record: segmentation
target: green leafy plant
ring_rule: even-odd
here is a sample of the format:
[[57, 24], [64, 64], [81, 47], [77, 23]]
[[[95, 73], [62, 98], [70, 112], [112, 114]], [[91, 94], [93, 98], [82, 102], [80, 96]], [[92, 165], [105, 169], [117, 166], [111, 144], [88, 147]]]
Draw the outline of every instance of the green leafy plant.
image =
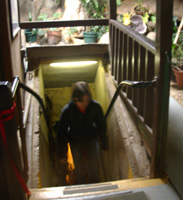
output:
[[97, 39], [99, 40], [102, 36], [104, 34], [109, 31], [109, 30], [108, 26], [91, 26], [90, 31], [98, 33], [97, 34]]
[[45, 29], [41, 29], [41, 28], [37, 30], [37, 33], [40, 38], [43, 38], [46, 32], [46, 30]]
[[63, 13], [61, 12], [57, 12], [53, 14], [53, 20], [60, 19], [62, 17]]
[[29, 21], [32, 21], [32, 15], [30, 11], [28, 14]]
[[[49, 17], [48, 18], [47, 14], [42, 13], [38, 16], [38, 20], [41, 21], [54, 20], [58, 20], [56, 19], [62, 18], [60, 17], [64, 14], [60, 12], [56, 12], [58, 13], [54, 13], [53, 16]], [[59, 28], [52, 27], [48, 29], [46, 30], [52, 31], [59, 31]], [[43, 30], [39, 30], [40, 35], [41, 35], [45, 32], [47, 31], [45, 30], [46, 31]]]
[[152, 13], [154, 14], [151, 14], [150, 19], [150, 21], [153, 21], [151, 22], [156, 23], [156, 14]]
[[176, 33], [173, 33], [172, 40], [173, 40], [172, 43], [173, 43], [172, 46], [172, 66], [178, 70], [181, 71], [179, 70], [183, 70], [183, 31], [181, 31], [177, 42], [178, 43], [174, 44], [174, 40], [176, 36]]
[[[107, 10], [108, 1], [106, 0], [80, 0], [81, 6], [82, 7], [85, 14], [85, 18], [98, 18], [100, 19], [105, 18], [105, 17]], [[108, 31], [108, 27], [106, 26], [87, 26], [86, 29], [87, 32], [97, 32], [98, 35], [98, 39], [100, 39], [102, 35]]]
[[[61, 32], [60, 28], [52, 27], [49, 28], [39, 29], [38, 32], [39, 37], [42, 38], [46, 36], [47, 36], [48, 45], [49, 44], [56, 44], [60, 41], [61, 37]], [[56, 20], [60, 18], [61, 18], [62, 14], [61, 12], [57, 12], [52, 15], [54, 16], [48, 17], [47, 14], [42, 13], [38, 16], [38, 20], [43, 21], [52, 20]], [[48, 34], [45, 34], [46, 33]]]
[[119, 6], [121, 5], [123, 0], [116, 0], [116, 5]]
[[44, 21], [48, 20], [47, 15], [48, 14], [44, 14], [42, 13], [38, 16], [38, 20], [43, 21]]
[[76, 27], [70, 27], [70, 28], [68, 32], [69, 37], [70, 36], [76, 33], [78, 33], [78, 28]]
[[141, 0], [136, 0], [137, 3], [134, 9], [135, 11], [148, 12], [149, 10], [150, 9], [144, 6], [143, 5], [143, 1]]
[[32, 34], [35, 35], [38, 33], [38, 30], [35, 28], [32, 29]]
[[[35, 28], [31, 29], [26, 29], [25, 32], [32, 32], [32, 35], [37, 35], [38, 30]], [[32, 15], [30, 11], [28, 14], [28, 20], [31, 21], [32, 21]]]
[[173, 33], [176, 33], [177, 31], [177, 23], [178, 17], [177, 16], [173, 16]]
[[[36, 42], [37, 40], [38, 30], [35, 28], [31, 29], [25, 29], [24, 32], [26, 40], [26, 42]], [[28, 14], [28, 20], [31, 21], [32, 21], [32, 15], [30, 11]]]
[[85, 14], [85, 18], [105, 18], [105, 14], [108, 2], [107, 0], [80, 0], [81, 4], [81, 6], [83, 9]]
[[149, 20], [149, 15], [146, 11], [142, 18], [143, 21], [146, 25]]
[[60, 17], [64, 14], [61, 12], [57, 12], [52, 15], [54, 16], [48, 17], [47, 14], [42, 13], [38, 16], [38, 20], [43, 21], [52, 20], [56, 20], [60, 18], [62, 18]]

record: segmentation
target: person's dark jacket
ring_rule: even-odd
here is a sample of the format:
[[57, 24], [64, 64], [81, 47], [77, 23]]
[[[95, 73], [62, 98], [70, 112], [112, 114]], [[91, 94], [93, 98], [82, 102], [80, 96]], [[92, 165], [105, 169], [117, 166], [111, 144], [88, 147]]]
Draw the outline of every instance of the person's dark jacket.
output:
[[60, 158], [64, 158], [66, 157], [67, 147], [67, 142], [72, 142], [80, 144], [86, 143], [92, 140], [93, 139], [97, 139], [99, 138], [101, 142], [103, 150], [109, 149], [108, 148], [108, 143], [106, 133], [106, 122], [103, 113], [102, 109], [99, 103], [91, 99], [86, 110], [84, 114], [80, 112], [75, 104], [72, 100], [64, 107], [61, 113], [60, 119], [58, 124], [57, 137], [58, 146], [60, 147], [59, 156]]

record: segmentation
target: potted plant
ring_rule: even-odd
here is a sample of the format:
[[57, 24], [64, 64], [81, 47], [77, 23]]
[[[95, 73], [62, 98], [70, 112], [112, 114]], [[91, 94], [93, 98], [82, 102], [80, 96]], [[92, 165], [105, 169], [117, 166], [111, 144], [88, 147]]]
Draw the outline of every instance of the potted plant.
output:
[[25, 29], [24, 33], [25, 33], [26, 42], [31, 42], [32, 43], [37, 41], [37, 29], [33, 28], [35, 29]]
[[83, 32], [83, 35], [85, 43], [96, 43], [97, 41], [98, 34], [97, 33], [97, 29], [96, 29], [93, 27], [89, 28], [91, 27], [86, 27], [86, 31]]
[[[180, 34], [178, 36], [177, 35], [177, 33], [174, 33], [173, 36], [172, 53], [172, 67], [174, 74], [176, 78], [177, 84], [179, 88], [183, 89], [183, 31], [180, 31]], [[176, 35], [177, 37], [178, 37], [177, 40], [176, 39]]]
[[68, 37], [66, 39], [66, 43], [70, 44], [74, 43], [74, 39], [73, 38], [78, 36], [78, 34], [79, 32], [77, 27], [70, 27], [67, 32]]
[[176, 78], [177, 84], [179, 88], [183, 89], [183, 46], [179, 44], [173, 44], [172, 47], [172, 65], [174, 74]]
[[49, 28], [51, 29], [47, 30], [47, 41], [49, 45], [53, 45], [58, 44], [61, 39], [61, 30], [57, 28]]
[[104, 34], [109, 31], [108, 28], [108, 26], [93, 26], [89, 27], [86, 27], [86, 31], [83, 32], [83, 35], [85, 43], [96, 43], [102, 36]]
[[[85, 16], [85, 18], [105, 18], [107, 11], [107, 0], [98, 0], [100, 1], [92, 0], [80, 0], [82, 9], [83, 9]], [[86, 27], [86, 29], [83, 33], [83, 38], [84, 36], [85, 43], [93, 43], [97, 42], [104, 33], [107, 32], [108, 28], [104, 26], [92, 26], [90, 27]]]
[[[35, 42], [37, 41], [37, 29], [33, 28], [34, 29], [25, 29], [24, 33], [25, 33], [26, 42], [32, 42], [30, 43]], [[29, 19], [29, 21], [32, 21], [32, 16], [30, 12], [28, 13]]]
[[141, 0], [137, 0], [137, 4], [134, 8], [135, 13], [138, 15], [140, 15], [144, 16], [144, 14], [149, 12], [149, 8], [148, 8], [144, 6], [143, 5], [143, 1]]
[[[47, 30], [46, 28], [47, 37], [47, 41], [49, 45], [53, 45], [58, 44], [58, 43], [61, 39], [61, 29], [59, 28], [48, 28]], [[62, 14], [63, 13], [54, 13], [52, 17], [48, 18], [46, 14], [41, 14], [38, 16], [38, 20], [46, 21], [47, 20], [56, 20], [60, 18], [61, 18]]]

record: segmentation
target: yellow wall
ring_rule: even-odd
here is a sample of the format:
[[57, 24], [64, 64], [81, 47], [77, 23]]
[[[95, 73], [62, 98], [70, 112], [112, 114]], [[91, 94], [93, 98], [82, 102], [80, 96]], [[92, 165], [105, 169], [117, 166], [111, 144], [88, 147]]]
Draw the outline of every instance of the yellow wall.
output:
[[[124, 179], [129, 179], [133, 178], [133, 174], [126, 154], [126, 149], [125, 149], [121, 133], [119, 127], [119, 122], [116, 117], [114, 112], [112, 112], [107, 123], [108, 128], [107, 133], [109, 140], [109, 150], [103, 154], [103, 160], [105, 168], [106, 180], [107, 181], [119, 180]], [[111, 95], [109, 93], [109, 87], [106, 80], [106, 76], [108, 76], [103, 67], [102, 62], [99, 61], [99, 65], [95, 79], [94, 83], [89, 83], [90, 88], [94, 99], [98, 101], [101, 105], [103, 109], [104, 113], [106, 113], [108, 107], [111, 99]], [[71, 87], [65, 87], [63, 88], [54, 88], [44, 89], [44, 93], [48, 96], [52, 103], [50, 112], [51, 120], [52, 125], [59, 120], [60, 114], [63, 107], [69, 102], [71, 95]], [[40, 77], [40, 82], [42, 89], [44, 88], [44, 77]], [[41, 90], [41, 94], [43, 94]]]
[[96, 99], [101, 105], [103, 109], [103, 110], [105, 114], [109, 105], [109, 98], [107, 94], [108, 94], [106, 85], [105, 74], [104, 68], [101, 61], [100, 62], [96, 76], [94, 84], [95, 90]]

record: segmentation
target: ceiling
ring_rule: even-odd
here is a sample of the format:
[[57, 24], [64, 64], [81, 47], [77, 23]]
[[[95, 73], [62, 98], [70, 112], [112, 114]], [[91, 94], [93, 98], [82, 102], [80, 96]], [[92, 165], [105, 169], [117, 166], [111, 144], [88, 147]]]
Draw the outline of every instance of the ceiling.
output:
[[89, 83], [93, 83], [95, 79], [96, 74], [98, 67], [98, 62], [95, 64], [93, 64], [81, 66], [72, 66], [52, 67], [51, 68], [50, 63], [45, 63], [41, 64], [42, 71], [44, 83], [45, 90], [47, 88], [54, 88], [69, 87], [74, 83], [78, 81], [85, 81]]

